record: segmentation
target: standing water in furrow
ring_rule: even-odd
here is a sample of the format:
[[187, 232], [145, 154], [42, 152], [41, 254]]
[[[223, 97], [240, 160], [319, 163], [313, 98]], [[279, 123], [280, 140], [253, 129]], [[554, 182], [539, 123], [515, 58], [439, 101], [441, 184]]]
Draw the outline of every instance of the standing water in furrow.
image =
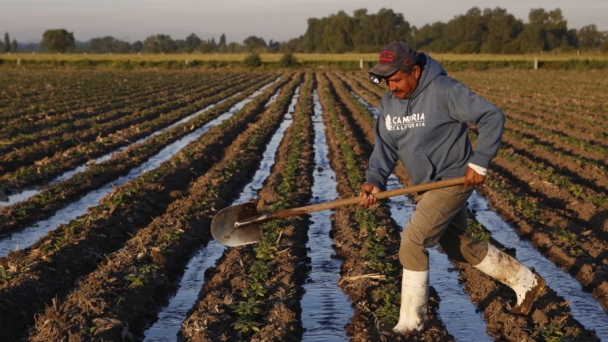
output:
[[[237, 92], [231, 96], [223, 99], [200, 110], [168, 126], [139, 139], [133, 143], [123, 146], [96, 159], [93, 164], [99, 164], [112, 158], [112, 156], [125, 150], [132, 146], [143, 142], [176, 126], [189, 121], [209, 110], [234, 97], [238, 96], [242, 92]], [[27, 188], [15, 193], [8, 195], [8, 202], [0, 202], [0, 206], [9, 206], [28, 199], [38, 194], [42, 190], [43, 186], [37, 186], [35, 187]], [[88, 162], [77, 167], [62, 174], [48, 183], [50, 185], [55, 184], [68, 179], [78, 173], [85, 171], [88, 166], [93, 165]], [[277, 77], [277, 79], [271, 83], [267, 84], [250, 96], [253, 98], [265, 90], [265, 89], [278, 81], [281, 77]], [[275, 100], [271, 99], [266, 105], [266, 107]], [[249, 101], [243, 103], [243, 107]], [[276, 95], [272, 98], [276, 99]]]
[[474, 192], [469, 199], [470, 209], [474, 211], [476, 219], [491, 232], [492, 237], [507, 247], [516, 249], [517, 259], [527, 266], [532, 267], [545, 279], [548, 286], [570, 303], [570, 309], [575, 319], [588, 329], [594, 329], [600, 338], [608, 338], [608, 316], [600, 305], [591, 294], [584, 292], [580, 283], [567, 273], [563, 271], [546, 258], [527, 241], [521, 240], [510, 225], [501, 219], [497, 213], [489, 208], [488, 200]]
[[[332, 211], [321, 211], [311, 214], [311, 223], [309, 230], [308, 255], [311, 259], [309, 279], [304, 286], [305, 292], [301, 302], [302, 312], [302, 323], [306, 330], [303, 337], [303, 341], [347, 341], [345, 327], [353, 313], [347, 297], [337, 286], [340, 274], [341, 261], [332, 257], [334, 251], [332, 247], [333, 242], [329, 235], [332, 223], [330, 218]], [[336, 188], [335, 174], [331, 168], [328, 158], [328, 148], [324, 131], [325, 127], [323, 123], [322, 111], [317, 90], [313, 93], [314, 105], [314, 112], [313, 123], [315, 134], [315, 141], [314, 145], [316, 169], [314, 173], [314, 183], [312, 189], [312, 204], [335, 200], [338, 196]]]
[[102, 187], [91, 192], [60, 210], [54, 215], [48, 219], [37, 223], [0, 240], [0, 257], [7, 255], [9, 251], [30, 246], [49, 231], [56, 229], [60, 224], [65, 224], [79, 216], [84, 215], [89, 207], [97, 205], [100, 200], [107, 195], [112, 192], [115, 187], [137, 178], [144, 172], [155, 169], [163, 162], [169, 159], [184, 147], [214, 126], [218, 125], [230, 117], [261, 93], [271, 84], [263, 87], [242, 101], [236, 104], [226, 112], [189, 134], [167, 146], [153, 156], [146, 162], [131, 170], [128, 175], [122, 177]]
[[[207, 246], [202, 246], [195, 254], [188, 264], [185, 273], [180, 282], [178, 291], [168, 304], [159, 314], [159, 318], [146, 332], [145, 341], [162, 341], [175, 340], [188, 311], [195, 303], [199, 293], [205, 282], [204, 274], [207, 269], [215, 265], [225, 249], [223, 245], [212, 239]], [[259, 167], [250, 183], [245, 186], [238, 199], [233, 202], [228, 206], [244, 203], [257, 196], [257, 191], [262, 187], [265, 180], [270, 174], [278, 148], [285, 132], [292, 122], [292, 115], [299, 96], [299, 88], [298, 86], [281, 124], [267, 146]], [[265, 107], [276, 100], [278, 96], [273, 96]]]
[[[476, 312], [477, 308], [472, 304], [468, 295], [464, 293], [463, 287], [459, 282], [458, 272], [454, 271], [446, 255], [439, 252], [438, 247], [436, 246], [428, 249], [430, 266], [430, 285], [435, 288], [441, 299], [438, 311], [439, 316], [445, 324], [448, 331], [456, 341], [469, 341], [473, 335], [476, 341], [492, 341], [486, 331], [486, 325], [480, 313]], [[405, 226], [414, 211], [414, 205], [407, 196], [398, 196], [389, 199], [389, 206], [392, 218], [401, 226]], [[396, 176], [390, 175], [387, 184], [387, 189], [396, 189], [402, 187]]]
[[378, 108], [375, 107], [366, 102], [366, 101], [357, 94], [355, 92], [351, 92], [352, 95], [361, 103], [373, 114], [374, 118], [377, 118], [378, 114], [379, 116], [379, 112]]

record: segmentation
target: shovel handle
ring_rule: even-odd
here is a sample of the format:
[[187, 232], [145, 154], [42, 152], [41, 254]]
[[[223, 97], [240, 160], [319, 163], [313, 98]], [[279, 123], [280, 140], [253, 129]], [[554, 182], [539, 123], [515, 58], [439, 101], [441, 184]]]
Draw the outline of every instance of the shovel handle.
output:
[[[358, 204], [364, 200], [363, 195], [351, 198], [341, 199], [323, 203], [296, 208], [280, 210], [270, 214], [268, 214], [270, 219], [280, 219], [319, 211], [338, 208], [344, 206]], [[401, 195], [447, 187], [465, 183], [464, 182], [465, 176], [440, 181], [390, 190], [373, 194], [378, 199], [384, 199]]]

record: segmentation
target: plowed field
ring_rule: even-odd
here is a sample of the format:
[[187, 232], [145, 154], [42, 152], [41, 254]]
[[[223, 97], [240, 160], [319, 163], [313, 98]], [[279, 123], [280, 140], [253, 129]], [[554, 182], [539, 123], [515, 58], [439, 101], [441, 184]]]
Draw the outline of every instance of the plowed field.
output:
[[[394, 325], [398, 317], [402, 272], [397, 256], [401, 231], [413, 209], [409, 199], [383, 201], [373, 208], [343, 207], [324, 217], [307, 215], [265, 223], [263, 243], [223, 249], [210, 235], [210, 222], [219, 210], [251, 199], [261, 213], [320, 202], [319, 185], [341, 198], [357, 196], [374, 143], [373, 126], [384, 88], [368, 83], [365, 72], [162, 71], [8, 70], [0, 75], [0, 189], [9, 202], [0, 203], [0, 340], [65, 341], [181, 340], [196, 341], [370, 341], [391, 340], [379, 332]], [[514, 292], [468, 265], [450, 260], [437, 248], [431, 252], [431, 290], [425, 332], [406, 339], [413, 341], [559, 341], [597, 341], [608, 337], [608, 71], [568, 71], [495, 69], [483, 71], [460, 71], [449, 74], [501, 108], [507, 117], [501, 148], [484, 183], [470, 199], [470, 233], [505, 250], [547, 278], [547, 288], [528, 317], [512, 315], [508, 310], [515, 300]], [[393, 187], [411, 184], [402, 166], [398, 165], [392, 178]], [[188, 287], [193, 293], [179, 311], [174, 303]], [[326, 283], [317, 276], [323, 272], [337, 276]], [[199, 278], [186, 276], [204, 262]], [[469, 136], [474, 143], [478, 131], [471, 125]], [[329, 252], [323, 255], [320, 241], [326, 241]]]

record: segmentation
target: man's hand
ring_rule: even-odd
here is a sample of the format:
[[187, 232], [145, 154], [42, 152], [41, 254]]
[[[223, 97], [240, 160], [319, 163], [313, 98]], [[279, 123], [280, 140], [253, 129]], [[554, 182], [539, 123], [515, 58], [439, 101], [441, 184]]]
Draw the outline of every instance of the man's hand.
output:
[[376, 198], [376, 197], [372, 195], [375, 193], [381, 192], [380, 191], [377, 187], [372, 184], [368, 182], [367, 182], [361, 185], [360, 197], [361, 196], [365, 197], [364, 201], [360, 202], [358, 206], [368, 207], [378, 202]]
[[474, 170], [470, 167], [467, 167], [466, 171], [465, 172], [465, 176], [464, 187], [467, 188], [472, 186], [476, 186], [482, 184], [485, 180], [485, 176], [479, 174]]

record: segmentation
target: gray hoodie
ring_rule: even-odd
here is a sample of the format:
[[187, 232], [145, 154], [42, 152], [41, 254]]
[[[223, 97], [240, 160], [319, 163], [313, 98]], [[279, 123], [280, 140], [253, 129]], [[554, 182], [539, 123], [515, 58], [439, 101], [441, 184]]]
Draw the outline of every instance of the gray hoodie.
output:
[[[426, 54], [426, 62], [418, 85], [411, 96], [405, 99], [398, 99], [388, 90], [382, 99], [377, 120], [375, 124], [375, 147], [369, 162], [369, 167], [366, 173], [366, 181], [385, 191], [386, 180], [393, 170], [399, 157], [414, 185], [445, 179], [463, 176], [469, 162], [487, 169], [491, 160], [496, 154], [500, 144], [505, 115], [494, 105], [472, 92], [461, 83], [449, 77], [441, 65]], [[474, 153], [467, 134], [467, 123], [476, 125], [479, 131], [478, 142]]]

